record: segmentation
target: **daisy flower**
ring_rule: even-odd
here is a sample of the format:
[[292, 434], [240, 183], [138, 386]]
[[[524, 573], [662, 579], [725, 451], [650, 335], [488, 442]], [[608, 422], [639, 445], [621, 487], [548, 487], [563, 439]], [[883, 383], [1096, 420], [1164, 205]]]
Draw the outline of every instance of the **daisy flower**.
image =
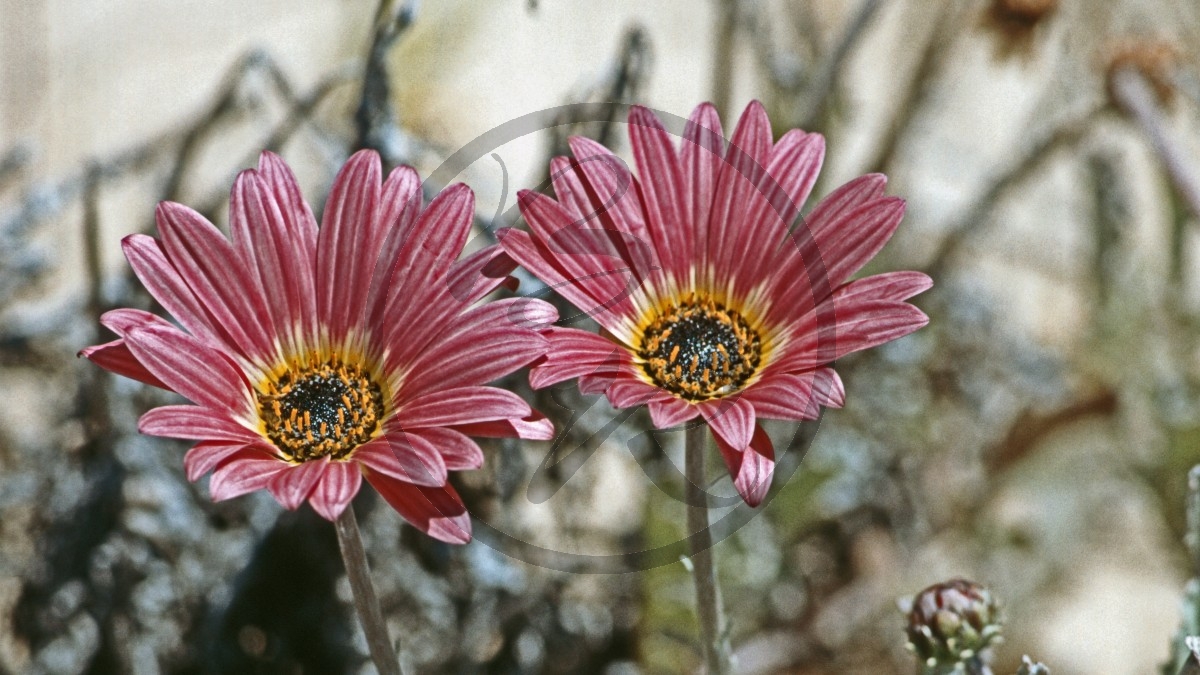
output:
[[820, 406], [842, 406], [844, 387], [830, 363], [841, 356], [905, 336], [928, 323], [926, 315], [904, 300], [931, 287], [931, 280], [920, 272], [894, 272], [848, 281], [891, 238], [904, 212], [904, 200], [884, 195], [885, 176], [875, 174], [861, 177], [833, 191], [802, 220], [797, 217], [816, 180], [824, 155], [824, 137], [792, 129], [774, 143], [767, 115], [757, 101], [745, 110], [727, 145], [714, 106], [705, 103], [693, 111], [678, 151], [659, 119], [646, 108], [633, 106], [628, 119], [637, 177], [604, 146], [582, 137], [569, 140], [573, 156], [553, 159], [551, 169], [556, 199], [525, 190], [518, 199], [530, 231], [502, 230], [502, 246], [517, 261], [602, 326], [602, 335], [570, 327], [548, 327], [549, 353], [531, 370], [531, 384], [537, 389], [576, 377], [584, 393], [604, 393], [615, 408], [646, 404], [656, 428], [669, 428], [701, 416], [710, 428], [740, 496], [751, 506], [759, 505], [768, 490], [776, 461], [773, 448], [758, 419], [804, 420], [817, 418]]
[[150, 410], [138, 422], [142, 434], [200, 441], [183, 458], [189, 481], [211, 471], [210, 492], [215, 501], [266, 488], [285, 508], [294, 509], [306, 501], [325, 519], [337, 520], [366, 479], [407, 521], [439, 540], [460, 543], [470, 540], [471, 526], [465, 506], [447, 479], [448, 471], [478, 469], [485, 457], [470, 435], [549, 439], [553, 425], [515, 394], [485, 385], [541, 357], [548, 345], [539, 330], [558, 316], [548, 303], [519, 298], [477, 303], [505, 281], [514, 264], [497, 246], [460, 258], [474, 215], [473, 193], [461, 183], [447, 188], [423, 208], [420, 178], [412, 168], [398, 167], [383, 181], [379, 155], [366, 150], [351, 157], [334, 181], [319, 229], [293, 174], [278, 156], [263, 152], [258, 168], [241, 172], [232, 189], [230, 207], [231, 241], [201, 215], [181, 204], [160, 203], [155, 214], [161, 240], [135, 233], [121, 242], [127, 260], [148, 291], [180, 324], [134, 308], [109, 311], [100, 321], [120, 338], [80, 352], [105, 369], [182, 395], [195, 405], [168, 405]]

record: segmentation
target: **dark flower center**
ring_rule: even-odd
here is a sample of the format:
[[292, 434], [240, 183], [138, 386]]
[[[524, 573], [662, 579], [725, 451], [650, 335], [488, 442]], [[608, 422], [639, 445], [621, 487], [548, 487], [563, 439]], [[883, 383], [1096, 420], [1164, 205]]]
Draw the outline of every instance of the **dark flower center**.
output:
[[360, 366], [342, 363], [336, 358], [323, 363], [294, 366], [276, 378], [269, 379], [257, 394], [259, 412], [267, 435], [289, 460], [301, 462], [328, 456], [334, 459], [343, 459], [356, 447], [368, 441], [381, 423], [384, 414], [383, 395], [379, 387]]
[[685, 399], [696, 401], [719, 397], [733, 393], [755, 373], [761, 361], [762, 347], [758, 333], [739, 313], [709, 299], [691, 298], [671, 307], [660, 315], [645, 329], [639, 354], [643, 360], [643, 370], [658, 386]]

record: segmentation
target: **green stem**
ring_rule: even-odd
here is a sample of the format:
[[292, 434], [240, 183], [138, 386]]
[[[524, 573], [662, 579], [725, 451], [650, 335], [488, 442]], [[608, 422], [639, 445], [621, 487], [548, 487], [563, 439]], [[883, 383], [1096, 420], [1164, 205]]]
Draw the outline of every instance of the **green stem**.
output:
[[380, 675], [401, 675], [402, 673], [394, 646], [389, 637], [387, 629], [374, 588], [370, 579], [369, 569], [357, 522], [352, 506], [348, 505], [335, 523], [339, 545], [349, 580], [356, 610], [365, 634], [371, 657]]
[[732, 672], [731, 651], [725, 636], [722, 603], [712, 548], [713, 544], [709, 526], [705, 472], [706, 449], [708, 432], [706, 425], [698, 424], [687, 429], [685, 439], [685, 469], [687, 500], [687, 519], [690, 553], [697, 599], [697, 612], [708, 675], [725, 675]]

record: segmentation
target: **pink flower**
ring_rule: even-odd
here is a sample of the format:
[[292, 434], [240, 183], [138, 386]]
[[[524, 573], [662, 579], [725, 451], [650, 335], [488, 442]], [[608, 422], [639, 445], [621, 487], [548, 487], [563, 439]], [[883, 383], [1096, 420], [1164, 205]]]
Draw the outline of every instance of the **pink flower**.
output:
[[718, 117], [710, 103], [695, 108], [678, 151], [656, 115], [635, 106], [629, 116], [631, 141], [640, 181], [606, 148], [585, 138], [570, 139], [574, 158], [554, 158], [551, 168], [557, 200], [529, 191], [520, 194], [520, 208], [532, 231], [503, 230], [502, 245], [514, 259], [599, 323], [605, 335], [564, 327], [549, 327], [550, 352], [530, 373], [536, 389], [577, 377], [581, 391], [604, 394], [617, 409], [645, 403], [657, 428], [673, 427], [701, 415], [710, 428], [741, 497], [754, 507], [766, 496], [774, 469], [774, 449], [758, 418], [800, 420], [817, 418], [820, 406], [842, 406], [845, 392], [837, 373], [827, 366], [838, 357], [907, 335], [929, 322], [923, 312], [903, 301], [931, 287], [930, 278], [918, 272], [896, 272], [847, 281], [886, 244], [902, 218], [904, 201], [883, 195], [886, 178], [877, 174], [860, 177], [829, 194], [801, 223], [790, 229], [816, 180], [824, 155], [824, 137], [792, 129], [775, 144], [763, 106], [754, 101], [744, 112], [727, 148]]
[[155, 213], [161, 240], [135, 234], [123, 240], [124, 253], [141, 282], [184, 329], [136, 308], [110, 311], [100, 321], [121, 338], [80, 352], [108, 370], [181, 394], [196, 405], [168, 405], [148, 411], [138, 423], [142, 434], [199, 440], [183, 460], [190, 481], [212, 470], [210, 492], [217, 501], [265, 488], [289, 510], [307, 501], [325, 518], [335, 521], [359, 490], [363, 476], [409, 522], [439, 540], [461, 543], [470, 540], [471, 526], [465, 506], [447, 480], [448, 471], [479, 468], [485, 458], [469, 435], [549, 439], [553, 426], [515, 394], [484, 385], [542, 356], [548, 344], [538, 331], [558, 317], [552, 305], [512, 298], [473, 306], [504, 281], [515, 265], [497, 246], [457, 260], [471, 228], [474, 196], [465, 185], [450, 186], [422, 209], [420, 177], [409, 167], [396, 168], [381, 185], [381, 163], [376, 153], [363, 150], [350, 159], [335, 180], [319, 229], [292, 173], [278, 156], [263, 152], [258, 169], [243, 171], [232, 188], [230, 211], [232, 243], [200, 214], [177, 203], [161, 203]]

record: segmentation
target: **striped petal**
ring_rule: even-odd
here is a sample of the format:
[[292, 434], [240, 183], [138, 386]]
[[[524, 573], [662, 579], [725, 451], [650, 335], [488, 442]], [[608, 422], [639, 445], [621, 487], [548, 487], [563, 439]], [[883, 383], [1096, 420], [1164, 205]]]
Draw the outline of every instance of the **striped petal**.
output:
[[532, 413], [529, 405], [517, 395], [507, 391], [491, 387], [471, 386], [438, 391], [423, 395], [405, 403], [396, 415], [409, 428], [452, 426], [514, 418], [523, 418]]
[[319, 515], [332, 522], [337, 520], [348, 507], [360, 488], [362, 481], [362, 473], [356, 464], [344, 462], [331, 462], [310, 497], [310, 504]]
[[200, 406], [182, 405], [171, 405], [155, 408], [143, 414], [139, 420], [138, 429], [140, 433], [153, 436], [194, 440], [228, 441], [250, 443], [261, 442], [262, 437], [247, 427], [234, 421], [227, 413], [214, 411]]
[[323, 216], [317, 244], [316, 277], [317, 309], [319, 319], [334, 340], [339, 340], [361, 320], [383, 235], [383, 227], [377, 216], [381, 190], [382, 171], [379, 156], [374, 151], [364, 150], [357, 153], [349, 159], [335, 178]]
[[406, 483], [377, 472], [369, 472], [366, 477], [371, 484], [389, 504], [416, 528], [435, 538], [448, 543], [465, 544], [471, 540], [471, 525], [469, 515], [456, 491], [449, 484], [439, 487], [422, 487]]
[[715, 435], [732, 448], [740, 451], [750, 444], [756, 425], [755, 409], [751, 403], [741, 398], [727, 399], [707, 401], [697, 406]]
[[765, 497], [771, 485], [775, 464], [775, 456], [773, 446], [765, 431], [759, 426], [755, 425], [752, 438], [744, 450], [739, 450], [728, 444], [722, 437], [714, 435], [719, 449], [730, 473], [735, 488], [746, 503], [752, 507], [757, 507]]
[[285, 464], [286, 468], [273, 474], [266, 487], [281, 505], [290, 510], [294, 510], [307, 500], [323, 477], [330, 463], [328, 456], [322, 458], [310, 460], [294, 466]]
[[402, 431], [392, 431], [355, 449], [353, 456], [355, 460], [373, 470], [411, 484], [434, 487], [444, 485], [448, 477], [446, 463], [437, 448], [424, 437]]
[[237, 497], [258, 490], [267, 488], [276, 476], [289, 470], [290, 465], [258, 448], [247, 447], [221, 462], [214, 471], [209, 483], [210, 496], [215, 501], [221, 501]]
[[224, 461], [231, 458], [237, 453], [249, 445], [245, 443], [221, 441], [206, 441], [197, 444], [187, 451], [184, 458], [184, 465], [187, 479], [192, 483]]

